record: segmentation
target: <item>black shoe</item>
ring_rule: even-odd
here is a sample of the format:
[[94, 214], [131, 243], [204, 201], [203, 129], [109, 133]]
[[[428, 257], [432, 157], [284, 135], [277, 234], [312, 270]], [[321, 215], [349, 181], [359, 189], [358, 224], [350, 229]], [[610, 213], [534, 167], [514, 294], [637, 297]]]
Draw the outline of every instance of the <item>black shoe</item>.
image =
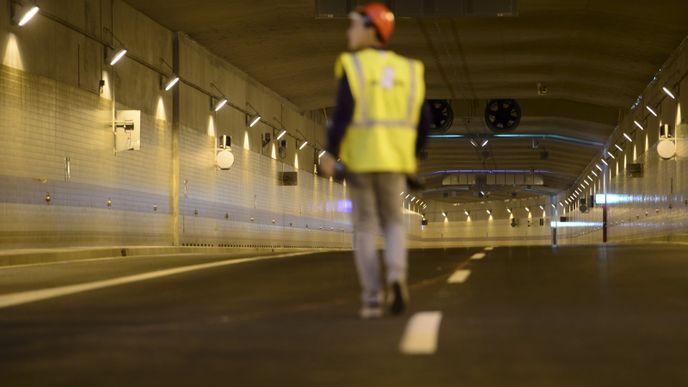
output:
[[392, 283], [391, 289], [392, 295], [392, 300], [390, 306], [390, 311], [392, 315], [399, 315], [403, 314], [407, 306], [408, 302], [408, 291], [405, 283], [399, 282], [397, 281]]

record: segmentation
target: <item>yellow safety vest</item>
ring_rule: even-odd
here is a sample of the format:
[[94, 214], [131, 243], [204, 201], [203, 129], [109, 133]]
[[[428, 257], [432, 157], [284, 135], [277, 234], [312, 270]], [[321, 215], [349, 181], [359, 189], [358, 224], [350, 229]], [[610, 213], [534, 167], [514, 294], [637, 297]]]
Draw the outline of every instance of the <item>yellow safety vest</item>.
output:
[[417, 170], [415, 148], [420, 111], [425, 93], [424, 70], [422, 62], [403, 57], [392, 52], [373, 49], [365, 49], [357, 52], [342, 54], [335, 65], [335, 74], [338, 80], [346, 74], [355, 104], [352, 121], [347, 129], [340, 148], [340, 158], [349, 171], [358, 173], [373, 172], [398, 172], [412, 174]]

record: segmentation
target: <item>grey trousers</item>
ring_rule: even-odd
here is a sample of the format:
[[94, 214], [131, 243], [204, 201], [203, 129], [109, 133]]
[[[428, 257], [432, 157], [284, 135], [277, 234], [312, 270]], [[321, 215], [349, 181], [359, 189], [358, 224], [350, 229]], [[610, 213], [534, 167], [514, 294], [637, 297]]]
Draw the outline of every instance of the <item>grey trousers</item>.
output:
[[352, 203], [352, 218], [354, 234], [354, 255], [360, 283], [362, 288], [362, 303], [382, 302], [383, 290], [381, 282], [380, 264], [375, 243], [375, 238], [380, 225], [384, 235], [384, 260], [387, 276], [386, 280], [388, 284], [397, 281], [406, 281], [407, 273], [407, 258], [406, 235], [402, 211], [400, 193], [406, 189], [406, 178], [404, 174], [398, 173], [365, 173], [361, 174], [351, 174], [346, 178], [350, 188], [350, 196]]

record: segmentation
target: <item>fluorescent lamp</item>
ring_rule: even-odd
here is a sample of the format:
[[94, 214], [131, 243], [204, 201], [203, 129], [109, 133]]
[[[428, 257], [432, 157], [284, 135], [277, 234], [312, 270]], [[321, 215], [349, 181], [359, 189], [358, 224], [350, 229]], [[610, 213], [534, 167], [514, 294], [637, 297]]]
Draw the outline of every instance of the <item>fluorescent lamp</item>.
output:
[[653, 116], [658, 117], [658, 115], [653, 109], [648, 106], [646, 106], [646, 108]]
[[544, 206], [540, 205], [539, 208], [544, 211]]
[[639, 129], [644, 131], [644, 127], [637, 121], [634, 121], [634, 123]]
[[531, 212], [530, 211], [529, 207], [525, 207], [525, 209], [527, 212]]
[[610, 152], [608, 151], [607, 153], [609, 157], [613, 158], [611, 159], [616, 159], [614, 155]]
[[471, 138], [470, 142], [473, 146], [477, 148], [478, 146], [478, 144], [472, 139]]
[[411, 195], [412, 194], [407, 194], [405, 197], [405, 199], [408, 199]]
[[22, 27], [23, 26], [29, 22], [39, 11], [39, 7], [37, 6], [33, 6], [23, 15], [18, 23], [18, 26]]
[[466, 210], [464, 210], [464, 212], [466, 216], [470, 216], [470, 213]]
[[122, 59], [127, 52], [127, 50], [125, 49], [120, 49], [114, 56], [111, 61], [110, 64], [111, 66], [115, 65], [118, 61]]
[[217, 112], [218, 111], [224, 107], [228, 102], [229, 101], [225, 98], [221, 99], [216, 105], [214, 110]]
[[666, 87], [662, 87], [663, 91], [671, 98], [675, 100], [676, 98], [672, 92], [667, 88]]
[[487, 140], [485, 140], [481, 143], [481, 147], [484, 147], [488, 144], [489, 140], [485, 139]]
[[262, 117], [259, 115], [258, 115], [250, 122], [249, 127], [253, 127], [260, 121]]
[[404, 194], [403, 190], [400, 194], [400, 196], [403, 196]]
[[591, 170], [591, 173], [595, 176], [597, 177], [599, 175], [593, 170]]
[[603, 170], [599, 165], [600, 164], [596, 164], [596, 168], [600, 170], [601, 173]]
[[180, 79], [178, 76], [174, 76], [166, 85], [165, 87], [165, 91], [169, 91], [171, 89], [178, 83]]
[[617, 144], [613, 145], [620, 151], [623, 152], [623, 149]]
[[303, 142], [299, 147], [298, 150], [300, 151], [304, 149], [308, 143], [308, 141]]
[[443, 211], [442, 212], [443, 217], [447, 218], [445, 217], [447, 217], [447, 213]]
[[507, 212], [510, 214], [512, 214], [512, 210], [509, 208], [507, 208]]
[[606, 159], [605, 161], [603, 157], [601, 160], [601, 162], [607, 166], [609, 165], [606, 161]]
[[486, 210], [486, 211], [488, 215], [491, 215], [492, 213], [493, 212], [489, 209]]
[[556, 209], [556, 205], [552, 203], [551, 206], [551, 207]]
[[319, 153], [318, 158], [322, 158], [326, 153], [327, 151], [325, 150], [323, 150]]
[[564, 207], [563, 203], [560, 201], [559, 204], [560, 206]]
[[287, 130], [282, 130], [278, 135], [276, 138], [277, 142], [278, 141], [282, 138], [287, 134]]
[[633, 142], [632, 138], [627, 134], [625, 133], [623, 133], [623, 135], [629, 142]]

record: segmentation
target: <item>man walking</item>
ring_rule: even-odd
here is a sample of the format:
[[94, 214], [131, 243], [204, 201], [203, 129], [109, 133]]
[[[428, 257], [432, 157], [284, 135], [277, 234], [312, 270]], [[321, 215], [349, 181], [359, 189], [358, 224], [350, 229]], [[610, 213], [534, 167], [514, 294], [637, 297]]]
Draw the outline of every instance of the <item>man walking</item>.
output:
[[425, 93], [424, 68], [421, 62], [403, 57], [385, 48], [394, 28], [394, 14], [382, 3], [370, 3], [357, 8], [350, 15], [350, 26], [347, 33], [350, 52], [340, 55], [335, 67], [335, 73], [339, 81], [336, 110], [328, 129], [327, 153], [321, 160], [321, 174], [332, 177], [338, 157], [346, 169], [352, 204], [352, 219], [354, 231], [354, 255], [362, 291], [362, 306], [360, 313], [362, 318], [382, 317], [384, 289], [381, 283], [380, 267], [375, 244], [375, 237], [379, 222], [383, 229], [385, 242], [384, 260], [386, 268], [387, 298], [391, 314], [402, 314], [408, 305], [406, 236], [399, 196], [406, 188], [406, 177], [417, 172], [417, 157], [424, 144], [430, 121], [428, 109], [424, 104]]

